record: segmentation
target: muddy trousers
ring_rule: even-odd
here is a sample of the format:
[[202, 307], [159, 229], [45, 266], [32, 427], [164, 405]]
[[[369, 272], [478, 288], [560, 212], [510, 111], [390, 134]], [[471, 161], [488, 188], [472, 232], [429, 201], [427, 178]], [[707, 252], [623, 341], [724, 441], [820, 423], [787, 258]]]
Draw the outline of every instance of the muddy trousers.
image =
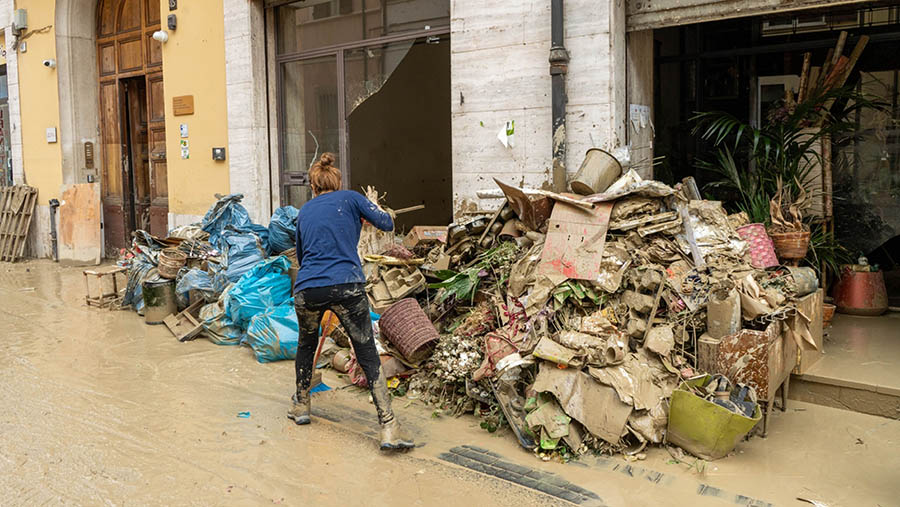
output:
[[385, 384], [385, 379], [381, 376], [380, 360], [375, 343], [370, 316], [369, 307], [364, 284], [343, 284], [337, 285], [304, 289], [295, 294], [295, 306], [299, 327], [298, 349], [295, 361], [297, 395], [308, 392], [314, 367], [313, 361], [318, 343], [318, 333], [321, 320], [326, 310], [331, 310], [338, 318], [341, 324], [351, 339], [356, 358], [364, 373], [376, 404], [379, 422], [383, 424], [390, 422], [393, 418], [389, 397], [379, 396], [381, 389], [379, 384]]

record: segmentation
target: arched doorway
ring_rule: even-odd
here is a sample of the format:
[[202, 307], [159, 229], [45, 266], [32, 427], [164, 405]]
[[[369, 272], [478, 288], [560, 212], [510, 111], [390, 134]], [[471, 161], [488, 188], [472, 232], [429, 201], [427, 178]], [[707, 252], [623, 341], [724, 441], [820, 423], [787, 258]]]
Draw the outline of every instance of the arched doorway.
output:
[[128, 246], [133, 230], [144, 229], [155, 235], [165, 235], [167, 227], [168, 200], [165, 139], [165, 109], [163, 87], [161, 43], [151, 37], [160, 27], [160, 2], [156, 0], [98, 0], [96, 41], [99, 85], [100, 150], [103, 161], [101, 178], [106, 248], [107, 256], [114, 256], [117, 249]]

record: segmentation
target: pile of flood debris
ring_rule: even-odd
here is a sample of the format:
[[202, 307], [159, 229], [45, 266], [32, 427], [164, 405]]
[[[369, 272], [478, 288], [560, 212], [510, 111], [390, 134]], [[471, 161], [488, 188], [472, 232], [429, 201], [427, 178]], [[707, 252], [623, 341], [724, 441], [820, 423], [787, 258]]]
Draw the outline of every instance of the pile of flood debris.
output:
[[[488, 431], [509, 427], [522, 445], [547, 457], [569, 458], [590, 451], [641, 456], [646, 445], [666, 443], [673, 391], [699, 392], [683, 382], [719, 373], [712, 385], [737, 385], [733, 402], [717, 401], [712, 389], [696, 398], [742, 418], [754, 413], [753, 405], [773, 400], [776, 386], [758, 379], [779, 377], [767, 355], [776, 334], [784, 350], [817, 347], [812, 319], [799, 302], [818, 287], [796, 268], [756, 268], [751, 264], [750, 245], [737, 233], [747, 217], [727, 214], [720, 202], [701, 200], [691, 179], [673, 188], [629, 171], [600, 193], [585, 196], [515, 188], [497, 181], [505, 200], [497, 211], [472, 215], [446, 226], [418, 226], [401, 237], [364, 224], [359, 246], [382, 363], [393, 394], [420, 400], [444, 414], [474, 413]], [[140, 231], [119, 263], [129, 268], [129, 282], [123, 304], [145, 312], [141, 286], [160, 277], [160, 254], [173, 248], [185, 255], [184, 265], [171, 277], [177, 300], [167, 323], [180, 340], [203, 336], [220, 345], [249, 345], [261, 362], [295, 357], [298, 327], [292, 305], [291, 276], [297, 269], [293, 240], [297, 209], [279, 208], [267, 228], [251, 222], [237, 195], [221, 196], [199, 224], [177, 228], [161, 239]], [[325, 314], [318, 367], [335, 367], [357, 385], [365, 385], [348, 339], [333, 315]], [[794, 365], [787, 358], [777, 367], [789, 374]], [[718, 454], [685, 446], [689, 451], [702, 456]], [[379, 202], [379, 194], [369, 187], [366, 197]]]

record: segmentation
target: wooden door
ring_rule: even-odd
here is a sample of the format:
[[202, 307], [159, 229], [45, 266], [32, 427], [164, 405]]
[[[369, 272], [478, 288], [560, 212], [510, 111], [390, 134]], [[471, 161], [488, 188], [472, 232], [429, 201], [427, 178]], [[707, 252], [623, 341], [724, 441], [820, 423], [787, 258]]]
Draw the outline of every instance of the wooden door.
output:
[[160, 29], [160, 2], [156, 0], [98, 0], [97, 41], [102, 169], [101, 180], [106, 252], [109, 257], [119, 249], [129, 245], [131, 232], [141, 227], [156, 235], [166, 235], [168, 204], [166, 165], [161, 43], [152, 39], [153, 32]]

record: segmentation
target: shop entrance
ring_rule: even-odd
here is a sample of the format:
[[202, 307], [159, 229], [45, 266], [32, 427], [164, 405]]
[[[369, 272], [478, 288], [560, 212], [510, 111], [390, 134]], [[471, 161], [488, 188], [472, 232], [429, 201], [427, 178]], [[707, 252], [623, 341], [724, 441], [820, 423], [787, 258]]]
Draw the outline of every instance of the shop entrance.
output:
[[140, 229], [155, 235], [165, 235], [167, 227], [168, 201], [167, 195], [164, 105], [161, 48], [160, 43], [152, 39], [152, 33], [160, 28], [160, 3], [152, 0], [100, 0], [98, 7], [97, 44], [100, 91], [100, 148], [102, 155], [101, 193], [103, 201], [104, 238], [107, 256], [114, 256], [119, 248], [126, 247], [130, 242], [131, 233]]
[[281, 202], [299, 207], [311, 198], [307, 173], [314, 159], [326, 151], [334, 152], [344, 177], [344, 187], [358, 191], [371, 184], [381, 193], [388, 192], [387, 204], [395, 208], [424, 204], [426, 209], [398, 216], [398, 229], [417, 224], [444, 224], [452, 220], [450, 93], [449, 2], [445, 0], [415, 0], [401, 4], [382, 0], [365, 0], [361, 2], [298, 2], [271, 9], [268, 14], [275, 16], [281, 183]]

